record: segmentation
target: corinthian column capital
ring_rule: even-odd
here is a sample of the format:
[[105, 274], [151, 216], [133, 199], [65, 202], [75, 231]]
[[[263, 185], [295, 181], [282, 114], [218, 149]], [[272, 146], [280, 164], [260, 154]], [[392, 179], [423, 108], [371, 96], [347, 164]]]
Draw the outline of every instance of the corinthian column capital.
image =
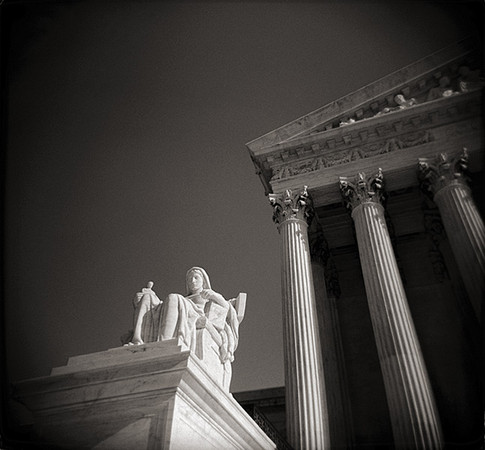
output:
[[377, 173], [367, 178], [364, 173], [360, 173], [352, 180], [347, 177], [340, 177], [340, 190], [346, 207], [351, 211], [358, 206], [365, 203], [374, 203], [383, 204], [385, 200], [384, 179], [382, 169], [379, 168]]
[[435, 158], [420, 158], [418, 164], [418, 177], [422, 191], [432, 198], [443, 188], [452, 185], [460, 184], [468, 188], [467, 181], [468, 155], [467, 147], [464, 147], [462, 152], [450, 158], [446, 153], [441, 153]]
[[273, 221], [278, 225], [290, 219], [299, 219], [309, 224], [314, 214], [313, 209], [313, 204], [310, 196], [307, 190], [307, 186], [304, 186], [303, 190], [294, 194], [291, 190], [287, 190], [282, 194], [269, 194], [269, 200], [273, 208]]

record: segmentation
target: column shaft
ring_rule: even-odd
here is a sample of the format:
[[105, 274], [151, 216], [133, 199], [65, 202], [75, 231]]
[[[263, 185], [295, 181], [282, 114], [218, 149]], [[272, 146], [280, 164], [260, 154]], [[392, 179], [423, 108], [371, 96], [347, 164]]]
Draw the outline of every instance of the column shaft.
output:
[[445, 230], [471, 303], [480, 321], [481, 315], [481, 304], [485, 288], [485, 228], [476, 206], [471, 196], [469, 188], [464, 184], [455, 182], [440, 189], [434, 196], [434, 200], [439, 208]]
[[328, 444], [328, 426], [320, 345], [313, 282], [311, 270], [306, 221], [295, 218], [289, 218], [280, 223], [282, 274], [282, 284], [285, 360], [286, 400], [288, 441], [296, 449], [324, 449]]
[[438, 206], [450, 245], [453, 252], [470, 301], [479, 321], [481, 321], [481, 307], [482, 297], [485, 292], [485, 227], [471, 195], [468, 185], [468, 163], [469, 157], [467, 149], [463, 148], [462, 152], [450, 157], [444, 153], [439, 154], [435, 159], [420, 158], [418, 165], [418, 177], [422, 189]]
[[396, 449], [435, 449], [443, 447], [439, 420], [429, 380], [412, 320], [387, 229], [382, 205], [375, 202], [364, 202], [353, 209], [352, 216], [355, 222], [356, 232], [367, 297], [382, 370], [395, 442]]

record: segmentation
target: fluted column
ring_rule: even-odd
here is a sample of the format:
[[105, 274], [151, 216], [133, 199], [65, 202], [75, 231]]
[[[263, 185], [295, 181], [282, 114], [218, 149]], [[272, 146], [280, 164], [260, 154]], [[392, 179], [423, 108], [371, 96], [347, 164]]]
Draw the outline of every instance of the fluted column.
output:
[[419, 177], [422, 189], [432, 198], [439, 208], [445, 230], [471, 303], [479, 320], [481, 319], [481, 304], [485, 289], [485, 230], [484, 223], [479, 214], [466, 180], [466, 174], [468, 159], [468, 154], [465, 147], [462, 153], [450, 159], [446, 154], [441, 154], [435, 159], [424, 158], [419, 160]]
[[281, 251], [283, 318], [285, 369], [287, 428], [288, 441], [296, 449], [319, 449], [329, 448], [328, 427], [328, 419], [326, 405], [322, 362], [313, 282], [311, 268], [307, 229], [307, 219], [312, 212], [311, 200], [306, 189], [294, 195], [288, 189], [282, 196], [270, 194], [269, 198], [274, 210], [273, 218], [278, 227], [281, 238]]
[[346, 205], [351, 211], [354, 222], [365, 286], [370, 312], [385, 388], [396, 449], [436, 449], [442, 447], [441, 429], [432, 391], [395, 258], [386, 224], [382, 202], [384, 198], [382, 170], [368, 179], [360, 173], [354, 182], [346, 178], [340, 178], [340, 189]]

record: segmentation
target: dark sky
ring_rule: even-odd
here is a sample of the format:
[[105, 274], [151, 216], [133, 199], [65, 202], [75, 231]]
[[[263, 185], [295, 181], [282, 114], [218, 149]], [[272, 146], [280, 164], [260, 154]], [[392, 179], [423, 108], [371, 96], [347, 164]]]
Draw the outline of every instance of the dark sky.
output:
[[272, 221], [272, 212], [244, 144], [461, 38], [470, 26], [463, 3], [335, 1], [313, 3], [271, 2], [149, 2], [6, 3], [1, 6], [10, 26], [5, 43], [8, 60], [8, 107], [5, 204], [5, 300], [7, 367], [11, 380], [47, 375], [52, 367], [65, 364], [69, 356], [100, 351], [120, 345], [119, 337], [131, 327], [133, 295], [151, 279], [160, 298], [171, 292], [183, 293], [186, 269], [198, 264], [207, 270], [214, 289], [228, 298], [247, 291], [248, 302], [233, 370], [232, 392], [278, 386], [284, 384], [280, 291], [279, 235]]

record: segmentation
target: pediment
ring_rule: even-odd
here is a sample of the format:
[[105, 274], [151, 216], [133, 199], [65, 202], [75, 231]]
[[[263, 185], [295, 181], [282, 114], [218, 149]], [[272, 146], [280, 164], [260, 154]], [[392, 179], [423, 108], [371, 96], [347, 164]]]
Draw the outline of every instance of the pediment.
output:
[[430, 91], [439, 89], [440, 82], [445, 76], [449, 81], [448, 89], [453, 92], [459, 91], [460, 75], [460, 67], [466, 67], [473, 69], [479, 66], [479, 61], [470, 39], [465, 39], [413, 63], [318, 109], [248, 143], [247, 146], [253, 155], [257, 156], [285, 146], [308, 136], [312, 136], [345, 126], [353, 125], [361, 121], [378, 117], [386, 112], [399, 110], [400, 106], [396, 101], [396, 96], [401, 95], [407, 101], [414, 99], [416, 104], [423, 104], [430, 99]]
[[[483, 138], [480, 125], [482, 105], [481, 91], [484, 84], [475, 68], [480, 66], [480, 57], [469, 38], [432, 54], [324, 106], [247, 144], [254, 164], [267, 193], [285, 190], [295, 184], [313, 186], [331, 185], [345, 171], [365, 169], [366, 165], [392, 166], [395, 157], [388, 158], [391, 151], [401, 162], [401, 166], [391, 169], [395, 172], [410, 171], [413, 164], [411, 160], [404, 162], [404, 157], [413, 158], [420, 152], [435, 152], [449, 145], [462, 146], [467, 145], [472, 153], [478, 152]], [[338, 192], [332, 192], [335, 198]]]

